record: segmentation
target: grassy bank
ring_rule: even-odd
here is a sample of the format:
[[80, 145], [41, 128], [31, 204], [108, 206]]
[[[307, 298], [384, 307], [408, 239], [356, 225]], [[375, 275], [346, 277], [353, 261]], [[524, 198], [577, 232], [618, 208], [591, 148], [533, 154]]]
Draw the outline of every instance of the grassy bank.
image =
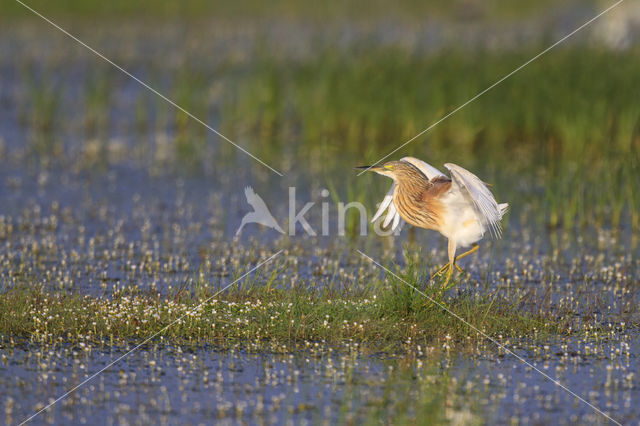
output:
[[[218, 347], [229, 347], [237, 344], [258, 347], [326, 344], [336, 346], [348, 342], [379, 351], [395, 351], [406, 345], [440, 346], [444, 344], [449, 347], [473, 345], [485, 339], [468, 326], [399, 281], [394, 281], [390, 285], [359, 293], [315, 290], [300, 288], [286, 290], [264, 286], [247, 289], [231, 289], [212, 299], [210, 295], [179, 291], [172, 295], [163, 297], [158, 294], [119, 292], [112, 297], [95, 297], [67, 292], [49, 292], [39, 288], [12, 288], [0, 293], [0, 334], [30, 338], [36, 342], [78, 341], [87, 339], [97, 342], [121, 343], [132, 340], [139, 341], [173, 324], [161, 334], [164, 339], [185, 344], [214, 344]], [[450, 310], [484, 333], [495, 337], [544, 336], [565, 331], [565, 326], [548, 318], [521, 312], [518, 307], [504, 299], [487, 297], [478, 300], [464, 295], [444, 300], [441, 292], [436, 287], [424, 289], [429, 296], [446, 304]]]

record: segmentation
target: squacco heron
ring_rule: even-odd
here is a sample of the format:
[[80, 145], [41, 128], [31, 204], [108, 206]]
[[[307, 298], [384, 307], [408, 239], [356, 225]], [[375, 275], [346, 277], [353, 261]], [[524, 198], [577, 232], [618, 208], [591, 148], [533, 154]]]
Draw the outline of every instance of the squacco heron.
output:
[[[446, 177], [442, 172], [423, 161], [412, 157], [405, 157], [398, 161], [393, 161], [377, 166], [365, 166], [359, 167], [392, 178], [394, 182], [379, 207], [372, 221], [376, 220], [387, 210], [384, 226], [392, 222], [393, 230], [399, 225], [401, 219], [414, 226], [438, 231], [448, 239], [448, 261], [433, 277], [447, 271], [444, 289], [450, 288], [455, 268], [462, 272], [456, 261], [477, 251], [478, 247], [477, 241], [481, 240], [487, 230], [496, 238], [501, 238], [501, 220], [508, 207], [508, 203], [498, 204], [486, 184], [473, 174], [460, 166], [450, 163], [443, 165], [449, 170], [451, 177]], [[469, 246], [473, 248], [455, 257], [457, 247], [465, 248]]]

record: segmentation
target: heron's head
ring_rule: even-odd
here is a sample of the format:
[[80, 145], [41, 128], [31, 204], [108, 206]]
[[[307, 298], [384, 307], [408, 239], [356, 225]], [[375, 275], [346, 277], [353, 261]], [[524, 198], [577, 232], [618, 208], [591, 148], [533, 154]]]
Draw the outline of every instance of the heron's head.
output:
[[420, 177], [424, 177], [420, 171], [414, 166], [408, 162], [404, 161], [391, 161], [381, 165], [369, 166], [361, 166], [356, 168], [375, 172], [382, 175], [387, 176], [399, 183], [406, 179]]

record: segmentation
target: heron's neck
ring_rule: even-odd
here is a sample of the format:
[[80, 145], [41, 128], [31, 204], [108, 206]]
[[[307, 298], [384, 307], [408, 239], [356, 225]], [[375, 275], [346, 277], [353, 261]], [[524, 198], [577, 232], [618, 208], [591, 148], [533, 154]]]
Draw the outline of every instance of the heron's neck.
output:
[[395, 193], [406, 197], [414, 197], [421, 196], [429, 187], [430, 183], [422, 176], [406, 176], [408, 177], [397, 179], [396, 182], [396, 188]]

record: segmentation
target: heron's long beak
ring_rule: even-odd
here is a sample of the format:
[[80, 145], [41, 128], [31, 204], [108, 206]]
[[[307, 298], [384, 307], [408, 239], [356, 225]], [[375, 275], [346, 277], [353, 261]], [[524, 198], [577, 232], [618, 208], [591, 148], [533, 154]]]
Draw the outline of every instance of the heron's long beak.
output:
[[373, 172], [378, 171], [383, 169], [381, 166], [373, 165], [369, 166], [361, 166], [355, 167], [356, 170], [375, 171]]

